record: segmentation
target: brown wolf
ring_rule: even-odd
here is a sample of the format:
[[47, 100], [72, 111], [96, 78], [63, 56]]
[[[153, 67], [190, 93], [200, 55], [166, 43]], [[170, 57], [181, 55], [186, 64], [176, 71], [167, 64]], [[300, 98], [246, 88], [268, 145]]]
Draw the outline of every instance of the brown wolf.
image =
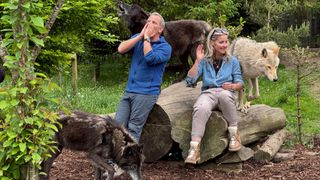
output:
[[64, 147], [73, 150], [82, 151], [87, 153], [87, 157], [95, 168], [95, 179], [100, 179], [105, 178], [101, 172], [108, 172], [108, 179], [112, 179], [115, 172], [113, 164], [114, 164], [131, 175], [132, 179], [141, 179], [141, 168], [144, 157], [143, 156], [142, 146], [138, 145], [124, 128], [114, 124], [113, 120], [109, 116], [103, 117], [86, 113], [79, 111], [74, 111], [71, 115], [59, 114], [59, 121], [62, 125], [62, 127], [55, 135], [55, 139], [57, 142], [59, 151], [52, 154], [52, 157], [42, 163], [42, 171], [48, 175], [40, 175], [40, 180], [49, 179], [49, 173], [53, 162], [61, 152]]
[[[247, 112], [247, 109], [250, 105], [250, 101], [260, 96], [259, 90], [258, 79], [259, 76], [263, 76], [267, 77], [271, 81], [278, 81], [277, 71], [278, 67], [280, 61], [278, 56], [280, 47], [273, 41], [265, 42], [257, 42], [248, 38], [239, 37], [231, 42], [230, 49], [230, 54], [238, 58], [239, 60], [244, 78], [246, 78], [248, 82], [249, 89], [248, 96], [248, 101], [245, 105], [243, 102], [243, 91], [240, 91], [238, 99], [239, 103], [238, 105], [238, 109], [243, 112]], [[253, 96], [253, 89], [255, 93]]]
[[[187, 72], [190, 67], [188, 61], [188, 57], [190, 56], [194, 62], [196, 56], [195, 51], [197, 46], [201, 43], [205, 43], [207, 35], [211, 29], [211, 26], [207, 22], [198, 20], [178, 20], [176, 21], [167, 21], [164, 28], [163, 34], [168, 43], [172, 46], [173, 54], [179, 58], [184, 67], [184, 71]], [[123, 18], [132, 34], [139, 33], [145, 25], [147, 18], [148, 20], [149, 13], [145, 11], [139, 6], [135, 4], [131, 5], [131, 6], [119, 1], [118, 6], [121, 11], [118, 15]]]

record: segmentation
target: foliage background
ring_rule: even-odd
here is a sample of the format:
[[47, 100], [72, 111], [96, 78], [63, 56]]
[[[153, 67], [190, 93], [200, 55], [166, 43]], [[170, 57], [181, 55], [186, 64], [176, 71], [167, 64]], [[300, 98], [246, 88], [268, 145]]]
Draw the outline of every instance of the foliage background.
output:
[[[38, 44], [44, 46], [35, 64], [21, 64], [13, 62], [10, 68], [7, 62], [5, 67], [8, 72], [5, 83], [0, 84], [0, 90], [1, 128], [5, 127], [5, 131], [1, 131], [1, 141], [4, 142], [0, 156], [1, 164], [0, 177], [4, 174], [9, 177], [11, 172], [13, 178], [19, 177], [19, 170], [18, 165], [31, 161], [38, 166], [42, 159], [48, 156], [45, 152], [51, 142], [49, 137], [56, 131], [56, 127], [41, 121], [48, 118], [54, 122], [56, 114], [50, 114], [47, 108], [57, 109], [60, 105], [89, 112], [103, 114], [114, 112], [122, 94], [125, 88], [130, 60], [130, 56], [120, 56], [115, 52], [120, 41], [128, 38], [130, 34], [124, 22], [117, 17], [118, 10], [116, 1], [108, 0], [66, 0], [56, 21], [47, 39], [43, 42], [38, 40], [37, 36], [42, 33], [42, 23], [28, 19], [25, 23], [37, 23], [35, 30], [26, 32], [33, 38], [27, 39], [30, 47]], [[258, 0], [211, 0], [189, 1], [173, 0], [147, 1], [125, 0], [129, 4], [138, 4], [148, 12], [157, 11], [164, 16], [166, 20], [193, 19], [205, 20], [214, 27], [219, 26], [227, 27], [233, 34], [232, 38], [239, 36], [249, 36], [258, 41], [274, 40], [282, 47], [304, 46], [319, 47], [320, 41], [320, 2], [316, 0], [269, 0], [264, 3]], [[261, 78], [261, 98], [255, 102], [283, 108], [288, 118], [288, 129], [295, 134], [296, 125], [295, 84], [295, 72], [282, 66], [279, 70], [279, 82], [273, 83]], [[301, 106], [303, 113], [303, 129], [305, 135], [319, 134], [319, 102], [309, 90], [310, 84], [305, 84], [302, 90]], [[28, 13], [47, 21], [56, 2], [53, 0], [41, 0], [29, 1], [37, 5], [28, 7]], [[6, 34], [12, 25], [5, 15], [5, 3], [23, 2], [18, 0], [0, 0], [0, 35], [6, 40], [10, 39]], [[70, 68], [72, 54], [76, 54], [80, 63], [78, 84], [79, 88], [76, 94], [72, 91]], [[173, 83], [180, 74], [179, 71], [172, 72], [166, 71], [163, 89]], [[14, 42], [11, 51], [18, 59], [21, 48], [21, 42]], [[43, 105], [44, 109], [39, 113], [39, 106], [33, 109], [27, 106], [34, 107], [33, 101]], [[16, 110], [17, 105], [25, 110], [23, 114]], [[30, 139], [29, 132], [40, 139]], [[100, 72], [100, 76], [93, 77], [93, 73]], [[1, 48], [6, 46], [11, 43], [1, 43]], [[60, 88], [53, 83], [49, 77], [59, 84]], [[18, 135], [26, 135], [25, 139]], [[26, 76], [29, 72], [32, 78]], [[12, 22], [20, 19], [11, 19]], [[61, 101], [55, 100], [57, 96]], [[13, 162], [9, 167], [8, 162]], [[17, 116], [22, 114], [27, 116]], [[11, 127], [6, 126], [11, 123]]]

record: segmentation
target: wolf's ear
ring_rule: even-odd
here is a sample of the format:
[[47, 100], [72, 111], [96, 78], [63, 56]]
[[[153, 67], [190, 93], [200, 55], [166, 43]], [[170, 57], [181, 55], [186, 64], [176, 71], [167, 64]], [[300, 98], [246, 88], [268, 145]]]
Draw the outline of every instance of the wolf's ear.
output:
[[273, 51], [276, 56], [278, 56], [280, 48], [281, 47], [276, 47], [272, 49], [274, 50]]
[[113, 132], [112, 138], [112, 142], [114, 146], [116, 149], [120, 149], [124, 144], [124, 138], [125, 138], [122, 132], [120, 131], [122, 130], [116, 129]]
[[268, 53], [266, 48], [263, 48], [262, 53], [262, 55], [265, 59], [268, 55]]

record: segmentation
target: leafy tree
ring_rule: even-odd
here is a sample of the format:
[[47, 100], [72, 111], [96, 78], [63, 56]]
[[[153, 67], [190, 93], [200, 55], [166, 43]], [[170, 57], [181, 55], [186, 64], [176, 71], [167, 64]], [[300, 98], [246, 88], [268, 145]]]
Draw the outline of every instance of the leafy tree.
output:
[[35, 72], [35, 60], [41, 49], [44, 45], [44, 41], [48, 34], [65, 0], [58, 0], [51, 14], [47, 14], [48, 18], [45, 25], [42, 17], [34, 12], [44, 6], [40, 1], [24, 0], [9, 0], [1, 2], [0, 6], [2, 9], [1, 19], [3, 26], [7, 28], [1, 30], [5, 33], [3, 38], [0, 34], [0, 56], [6, 68], [8, 69], [7, 74], [11, 79], [0, 90], [0, 129], [0, 143], [0, 173], [1, 179], [34, 179], [37, 175], [37, 171], [40, 167], [40, 163], [49, 156], [49, 152], [56, 149], [52, 140], [53, 135], [58, 129], [56, 125], [57, 116], [56, 112], [64, 108], [58, 98], [54, 96], [54, 92], [61, 89], [44, 74]]
[[290, 48], [295, 46], [296, 45], [301, 46], [302, 44], [301, 39], [303, 39], [309, 36], [309, 30], [310, 24], [308, 23], [303, 23], [300, 27], [295, 27], [291, 26], [291, 27], [286, 30], [288, 31], [281, 32], [273, 28], [267, 27], [266, 26], [258, 30], [256, 35], [253, 35], [252, 38], [260, 42], [270, 41], [274, 41], [278, 43], [282, 48], [287, 47], [285, 48]]
[[74, 0], [70, 0], [65, 3], [57, 20], [51, 31], [50, 38], [47, 39], [46, 46], [40, 55], [37, 61], [41, 66], [37, 68], [45, 72], [49, 72], [51, 71], [56, 72], [57, 69], [63, 69], [63, 67], [69, 67], [70, 61], [67, 60], [70, 53], [83, 54], [90, 52], [97, 47], [93, 47], [94, 42], [99, 42], [98, 46], [106, 44], [113, 44], [118, 41], [118, 36], [115, 36], [109, 29], [117, 29], [115, 25], [119, 22], [116, 16], [115, 3], [111, 0], [90, 0], [86, 1]]
[[167, 20], [191, 19], [204, 20], [211, 24], [219, 22], [219, 16], [226, 16], [228, 19], [232, 17], [238, 12], [237, 8], [241, 5], [233, 0], [220, 0], [222, 1], [215, 0], [209, 1], [205, 0], [195, 1], [170, 0], [158, 1], [152, 0], [150, 1], [144, 0], [140, 1], [125, 1], [126, 3], [133, 4], [137, 4], [139, 5], [149, 12], [154, 11], [160, 12], [165, 18]]

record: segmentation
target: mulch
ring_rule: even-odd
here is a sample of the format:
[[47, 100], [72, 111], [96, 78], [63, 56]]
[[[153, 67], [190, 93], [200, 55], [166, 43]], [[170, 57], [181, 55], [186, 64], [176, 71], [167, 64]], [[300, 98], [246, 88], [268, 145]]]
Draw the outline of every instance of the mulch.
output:
[[[213, 168], [188, 165], [186, 166], [182, 160], [174, 160], [166, 158], [160, 160], [153, 163], [144, 163], [142, 169], [143, 179], [148, 180], [161, 180], [168, 179], [173, 180], [186, 179], [190, 180], [213, 179], [221, 180], [224, 179], [251, 179], [289, 179], [320, 180], [320, 137], [314, 137], [313, 147], [308, 147], [300, 145], [295, 145], [289, 149], [295, 151], [294, 159], [276, 163], [269, 162], [267, 163], [258, 163], [251, 159], [242, 163], [242, 172], [234, 172], [226, 173]], [[51, 170], [51, 176], [50, 180], [89, 180], [93, 179], [93, 168], [86, 158], [84, 153], [66, 150], [64, 150], [56, 160]], [[114, 179], [118, 180], [126, 180], [131, 178], [125, 174]]]

